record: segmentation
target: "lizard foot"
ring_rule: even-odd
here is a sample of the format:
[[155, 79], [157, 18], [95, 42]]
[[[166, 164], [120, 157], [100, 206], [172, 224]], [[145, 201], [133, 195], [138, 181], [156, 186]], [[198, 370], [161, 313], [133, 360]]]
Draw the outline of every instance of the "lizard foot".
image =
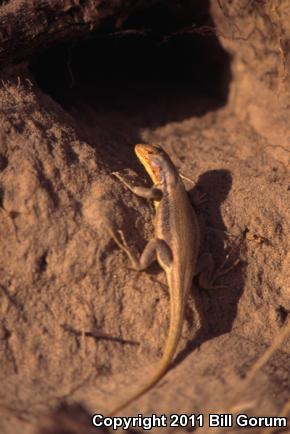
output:
[[202, 193], [198, 191], [194, 191], [190, 199], [195, 207], [198, 208], [203, 205], [209, 201], [207, 193]]
[[225, 275], [229, 273], [232, 269], [236, 267], [240, 261], [240, 258], [238, 258], [230, 265], [227, 268], [226, 265], [229, 261], [231, 254], [230, 252], [220, 266], [214, 271], [214, 262], [211, 254], [204, 254], [200, 259], [199, 270], [197, 270], [197, 275], [199, 272], [199, 284], [201, 288], [206, 289], [222, 289], [227, 288], [228, 285], [219, 285], [215, 283], [220, 277]]
[[111, 172], [111, 176], [112, 175], [115, 177], [130, 190], [131, 190], [132, 187], [122, 175], [121, 176], [119, 172]]
[[131, 251], [125, 238], [123, 231], [119, 229], [117, 231], [121, 239], [121, 240], [118, 238], [111, 228], [108, 228], [109, 232], [112, 238], [121, 250], [125, 252], [129, 258], [132, 264], [132, 268], [128, 269], [134, 270], [138, 269], [138, 261], [134, 255]]

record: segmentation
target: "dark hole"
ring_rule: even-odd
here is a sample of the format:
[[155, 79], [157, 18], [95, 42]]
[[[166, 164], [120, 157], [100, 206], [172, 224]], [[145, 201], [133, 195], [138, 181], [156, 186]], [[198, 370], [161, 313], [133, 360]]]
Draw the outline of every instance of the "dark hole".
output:
[[[31, 60], [30, 67], [40, 87], [66, 108], [69, 109], [80, 101], [98, 106], [103, 110], [106, 105], [129, 114], [149, 112], [139, 123], [138, 127], [154, 126], [196, 115], [201, 115], [226, 103], [230, 78], [230, 57], [220, 44], [215, 32], [215, 27], [209, 12], [209, 1], [203, 0], [194, 2], [161, 2], [156, 6], [137, 11], [117, 24], [109, 22], [88, 40], [73, 44], [66, 44], [52, 48]], [[205, 102], [200, 102], [200, 97], [204, 98]]]
[[39, 257], [38, 262], [38, 267], [40, 273], [41, 271], [41, 273], [45, 271], [47, 267], [47, 256], [48, 252], [45, 252]]
[[4, 155], [0, 154], [0, 172], [4, 171], [5, 169], [8, 165], [8, 160]]
[[286, 321], [289, 313], [283, 306], [279, 306], [277, 310], [277, 313], [278, 319], [281, 324], [285, 324]]
[[9, 212], [9, 215], [13, 221], [15, 219], [20, 215], [20, 212], [12, 210], [12, 211]]
[[1, 187], [0, 185], [0, 208], [4, 209], [3, 208], [4, 194], [4, 192], [2, 188]]

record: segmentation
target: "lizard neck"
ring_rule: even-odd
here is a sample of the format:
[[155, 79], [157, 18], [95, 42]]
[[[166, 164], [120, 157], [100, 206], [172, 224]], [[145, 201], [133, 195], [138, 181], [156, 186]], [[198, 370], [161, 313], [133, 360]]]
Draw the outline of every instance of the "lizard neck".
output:
[[171, 161], [164, 161], [164, 162], [160, 168], [159, 177], [155, 184], [157, 188], [159, 188], [164, 194], [165, 192], [170, 195], [170, 192], [174, 190], [179, 183], [180, 182], [180, 178], [177, 170], [173, 165]]

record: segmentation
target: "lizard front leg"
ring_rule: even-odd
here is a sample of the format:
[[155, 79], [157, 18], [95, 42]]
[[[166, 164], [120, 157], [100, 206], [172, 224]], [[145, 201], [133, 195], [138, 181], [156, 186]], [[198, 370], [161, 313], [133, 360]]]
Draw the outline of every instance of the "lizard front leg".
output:
[[150, 187], [134, 186], [130, 185], [118, 172], [112, 172], [113, 175], [118, 179], [132, 192], [136, 195], [143, 198], [150, 199], [157, 201], [161, 200], [162, 196], [162, 191], [156, 187], [154, 186]]

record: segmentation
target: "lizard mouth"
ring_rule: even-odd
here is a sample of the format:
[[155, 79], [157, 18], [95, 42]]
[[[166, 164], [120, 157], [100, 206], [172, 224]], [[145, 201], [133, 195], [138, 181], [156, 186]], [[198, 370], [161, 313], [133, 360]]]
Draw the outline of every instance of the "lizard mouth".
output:
[[159, 183], [161, 178], [160, 173], [161, 169], [154, 159], [160, 153], [160, 149], [158, 146], [154, 145], [141, 144], [137, 144], [135, 147], [135, 152], [138, 158], [144, 167], [154, 183], [155, 184]]

